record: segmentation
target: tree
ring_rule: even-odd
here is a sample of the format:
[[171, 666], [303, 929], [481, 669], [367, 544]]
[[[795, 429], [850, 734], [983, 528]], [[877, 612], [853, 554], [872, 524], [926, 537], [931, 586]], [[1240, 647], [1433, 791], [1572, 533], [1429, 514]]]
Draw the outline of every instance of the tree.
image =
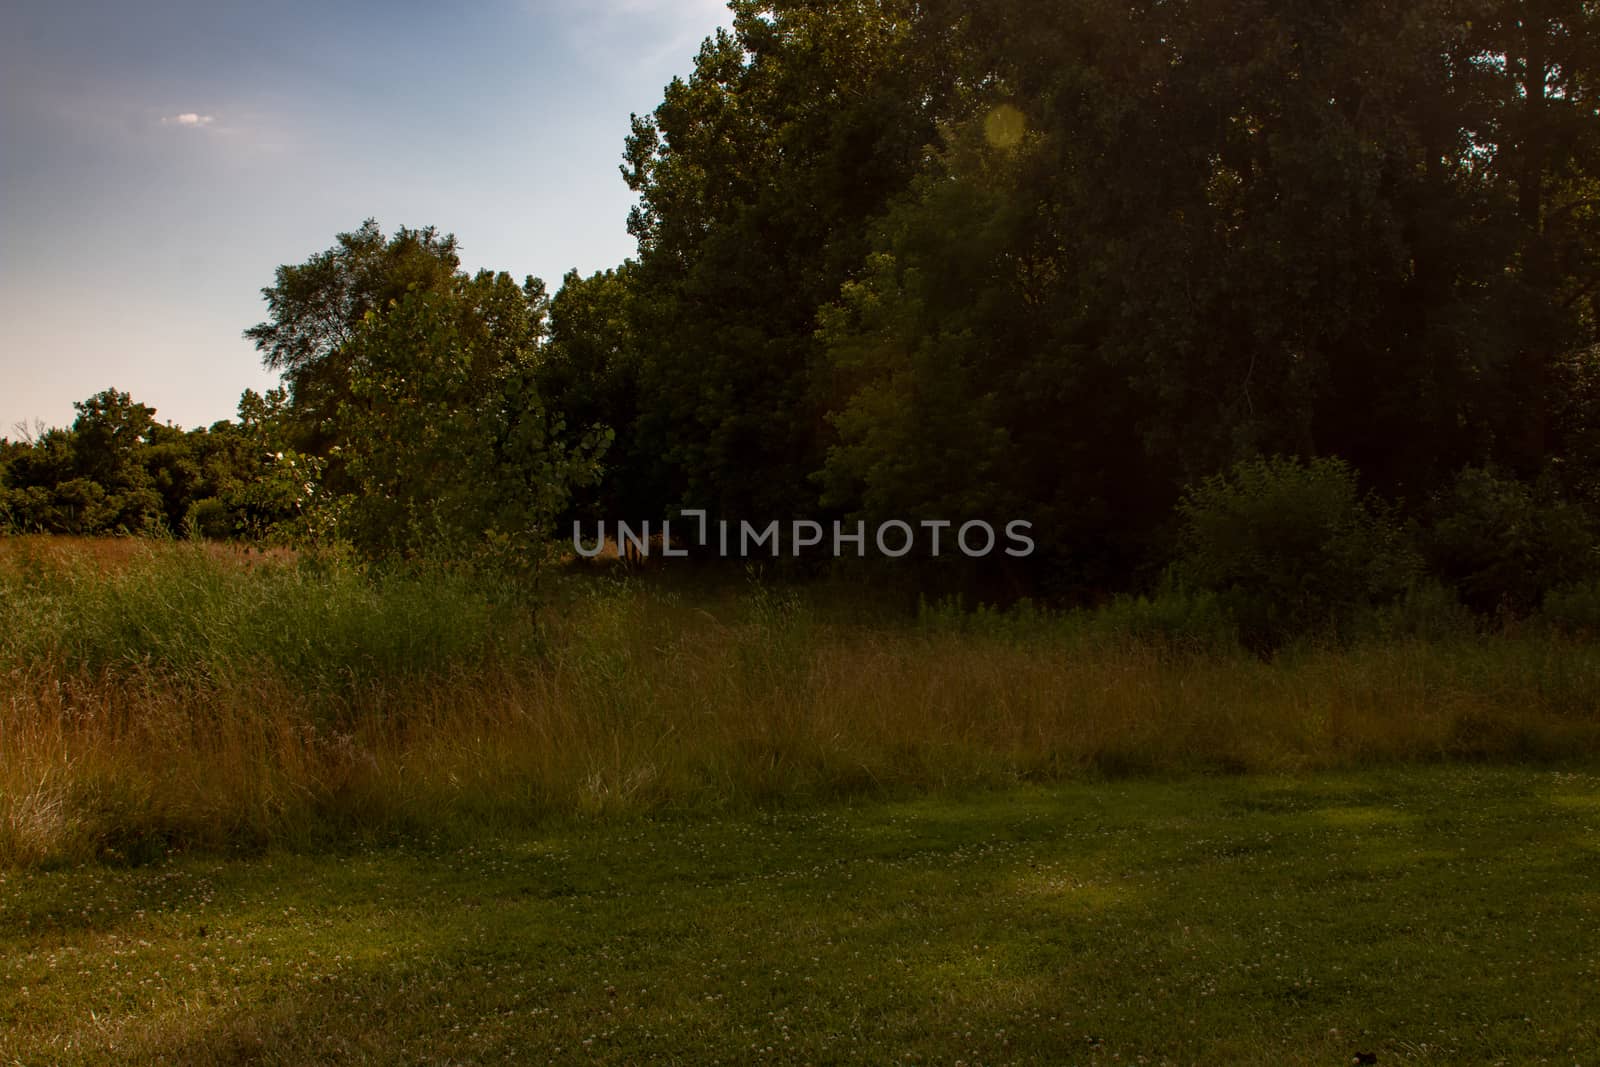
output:
[[156, 423], [154, 408], [133, 401], [129, 394], [109, 388], [74, 405], [78, 413], [70, 429], [50, 429], [30, 435], [32, 440], [6, 445], [4, 470], [0, 472], [0, 505], [5, 509], [8, 525], [22, 529], [87, 535], [111, 533], [144, 533], [163, 529], [163, 498], [151, 474], [152, 443], [156, 438], [182, 432]]
[[921, 45], [917, 4], [900, 0], [867, 0], [823, 6], [787, 0], [734, 2], [734, 28], [704, 41], [690, 78], [673, 80], [653, 114], [634, 117], [623, 174], [640, 199], [628, 222], [639, 243], [636, 314], [641, 408], [629, 433], [635, 442], [624, 458], [648, 466], [631, 484], [655, 484], [669, 504], [713, 509], [727, 515], [802, 515], [816, 510], [817, 496], [809, 476], [820, 466], [828, 434], [827, 397], [819, 391], [820, 348], [814, 338], [816, 312], [863, 263], [871, 221], [917, 170], [948, 91], [944, 53]]
[[313, 454], [326, 455], [340, 439], [335, 415], [347, 397], [351, 371], [344, 352], [368, 313], [383, 309], [409, 292], [449, 290], [460, 267], [454, 235], [441, 235], [432, 227], [414, 230], [403, 227], [386, 240], [376, 221], [369, 218], [355, 231], [338, 234], [335, 245], [298, 265], [279, 266], [274, 284], [261, 290], [269, 310], [269, 319], [245, 331], [245, 337], [255, 343], [267, 368], [282, 373], [288, 386], [295, 446]]
[[1514, 355], [1499, 367], [1493, 383], [1502, 398], [1495, 427], [1502, 445], [1490, 455], [1529, 477], [1558, 456], [1573, 458], [1575, 439], [1583, 437], [1566, 397], [1580, 379], [1594, 377], [1600, 288], [1600, 34], [1600, 6], [1588, 0], [1535, 0], [1523, 3], [1484, 4], [1470, 8], [1467, 40], [1474, 85], [1469, 129], [1481, 179], [1495, 201], [1504, 254], [1505, 327]]
[[[838, 438], [823, 471], [830, 502], [864, 512], [922, 507], [1028, 508], [1045, 531], [1040, 561], [1075, 571], [1074, 584], [1123, 581], [1138, 554], [1161, 553], [1163, 517], [1182, 484], [1258, 454], [1343, 455], [1375, 486], [1419, 501], [1463, 464], [1500, 456], [1526, 474], [1592, 435], [1592, 389], [1595, 336], [1593, 226], [1569, 225], [1560, 256], [1527, 215], [1527, 78], [1504, 78], [1511, 49], [1484, 11], [1510, 18], [1510, 4], [1278, 3], [1214, 0], [1179, 5], [997, 0], [955, 21], [968, 89], [921, 174], [877, 226], [871, 269], [850, 282], [823, 318]], [[1532, 31], [1534, 40], [1570, 39], [1558, 83], [1563, 136], [1540, 144], [1540, 199], [1559, 187], [1576, 219], [1589, 209], [1570, 192], [1594, 181], [1594, 61], [1574, 44], [1594, 5], [1571, 5], [1560, 21]]]
[[1264, 651], [1298, 636], [1350, 621], [1360, 609], [1395, 600], [1411, 586], [1420, 570], [1420, 560], [1387, 506], [1360, 493], [1355, 472], [1341, 460], [1315, 459], [1308, 462], [1274, 457], [1237, 464], [1226, 474], [1211, 477], [1187, 489], [1178, 508], [1182, 520], [1181, 553], [1174, 572], [1188, 587], [1218, 595], [1248, 645]]
[[140, 533], [161, 525], [161, 499], [144, 464], [146, 451], [157, 428], [155, 409], [134, 401], [128, 393], [109, 388], [84, 401], [73, 403], [78, 414], [72, 427], [73, 469], [76, 477], [56, 490], [74, 516], [75, 532], [88, 533], [110, 532]]
[[196, 444], [209, 433], [205, 430], [196, 430], [192, 435], [175, 426], [157, 424], [151, 428], [148, 443], [140, 459], [151, 486], [160, 497], [162, 525], [168, 531], [183, 532], [190, 507], [196, 499], [209, 495], [202, 486], [203, 474]]
[[472, 279], [457, 275], [448, 288], [411, 290], [381, 311], [369, 311], [341, 352], [350, 375], [347, 394], [338, 411], [344, 461], [351, 491], [341, 504], [341, 529], [367, 554], [463, 558], [490, 551], [523, 564], [534, 564], [573, 485], [592, 481], [607, 437], [597, 431], [569, 448], [560, 441], [561, 424], [547, 420], [534, 375], [547, 305], [543, 285], [532, 279], [519, 289], [507, 275], [482, 272]]
[[[607, 451], [607, 478], [576, 497], [574, 504], [589, 519], [642, 521], [662, 516], [669, 505], [650, 476], [656, 460], [641, 450], [639, 437], [632, 433], [642, 407], [639, 386], [641, 351], [637, 336], [638, 303], [641, 297], [633, 261], [583, 279], [574, 271], [567, 274], [549, 307], [549, 338], [538, 359], [537, 378], [541, 398], [579, 436], [597, 427], [624, 434]], [[569, 447], [579, 441], [568, 437]]]
[[72, 433], [68, 429], [53, 428], [30, 433], [28, 440], [9, 443], [0, 491], [6, 525], [16, 530], [30, 532], [80, 532], [78, 517], [68, 514], [56, 497], [55, 488], [73, 479], [76, 475]]

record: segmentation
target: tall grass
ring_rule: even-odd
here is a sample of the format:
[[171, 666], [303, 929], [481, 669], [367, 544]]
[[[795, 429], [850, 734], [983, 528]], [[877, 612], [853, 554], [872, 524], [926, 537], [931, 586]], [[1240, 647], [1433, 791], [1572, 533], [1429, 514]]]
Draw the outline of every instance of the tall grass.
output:
[[517, 625], [516, 613], [493, 603], [475, 579], [450, 572], [372, 571], [345, 563], [287, 565], [220, 558], [200, 546], [156, 545], [130, 565], [109, 571], [73, 557], [27, 555], [0, 571], [0, 604], [6, 605], [8, 625], [0, 636], [0, 662], [11, 666], [50, 665], [59, 674], [127, 677], [138, 672], [176, 682], [221, 684], [270, 674], [310, 693], [336, 698], [366, 687], [397, 685], [457, 668], [476, 668], [492, 655], [523, 652], [532, 628]]
[[861, 623], [838, 600], [760, 585], [706, 597], [611, 581], [572, 581], [550, 594], [537, 614], [470, 576], [241, 559], [183, 546], [160, 546], [107, 568], [75, 555], [10, 553], [0, 564], [0, 863], [47, 863], [92, 857], [139, 862], [174, 847], [229, 849], [311, 844], [356, 833], [443, 833], [470, 824], [984, 785], [1090, 774], [1287, 771], [1401, 760], [1590, 758], [1600, 753], [1600, 648], [1551, 636], [1459, 633], [1435, 641], [1396, 636], [1342, 649], [1303, 647], [1266, 662], [1233, 647], [1199, 606], [1120, 604], [1097, 613], [963, 613], [940, 607], [899, 623]]

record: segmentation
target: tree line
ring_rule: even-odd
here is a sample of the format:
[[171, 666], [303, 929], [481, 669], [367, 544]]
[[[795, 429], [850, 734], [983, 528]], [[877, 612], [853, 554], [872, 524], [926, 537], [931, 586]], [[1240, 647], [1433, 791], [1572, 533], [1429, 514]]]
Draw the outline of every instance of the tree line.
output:
[[113, 388], [74, 404], [77, 414], [71, 426], [23, 431], [16, 440], [0, 438], [0, 525], [19, 532], [46, 532], [84, 535], [170, 533], [215, 538], [262, 538], [300, 518], [311, 498], [319, 466], [314, 458], [283, 452], [288, 398], [285, 389], [243, 393], [236, 418], [189, 431], [156, 420], [156, 410]]
[[198, 475], [176, 474], [155, 455], [173, 436], [146, 426], [142, 474], [66, 454], [101, 455], [107, 393], [82, 409], [76, 428], [5, 446], [6, 506], [44, 528], [185, 521], [199, 503], [236, 531], [306, 518], [281, 496], [276, 514], [225, 481], [310, 472], [321, 520], [376, 554], [523, 544], [573, 516], [641, 521], [699, 507], [730, 518], [1032, 520], [1040, 550], [1008, 583], [1065, 598], [1150, 583], [1195, 531], [1178, 506], [1187, 486], [1269, 457], [1338, 458], [1349, 477], [1431, 528], [1474, 493], [1587, 514], [1600, 498], [1600, 228], [1600, 5], [1582, 0], [1285, 0], [989, 0], [977, 5], [946, 0], [734, 0], [732, 28], [711, 36], [651, 113], [634, 116], [621, 171], [638, 199], [628, 221], [638, 254], [615, 270], [565, 277], [553, 297], [538, 280], [461, 272], [454, 239], [428, 228], [385, 234], [371, 221], [304, 263], [279, 269], [253, 339], [286, 388], [267, 408], [276, 440], [233, 468], [218, 459], [251, 420], [183, 437]]

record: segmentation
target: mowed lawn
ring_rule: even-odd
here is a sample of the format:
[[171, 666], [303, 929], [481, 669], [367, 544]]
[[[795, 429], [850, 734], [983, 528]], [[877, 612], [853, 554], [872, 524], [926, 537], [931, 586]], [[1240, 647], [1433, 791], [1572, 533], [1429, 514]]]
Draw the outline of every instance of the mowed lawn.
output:
[[493, 1063], [1349, 1063], [1361, 1052], [1381, 1063], [1600, 1062], [1600, 772], [1455, 766], [1302, 777], [1089, 782], [929, 799], [606, 821], [318, 855], [277, 853], [251, 858], [182, 857], [131, 870], [99, 866], [0, 873], [0, 1063]]

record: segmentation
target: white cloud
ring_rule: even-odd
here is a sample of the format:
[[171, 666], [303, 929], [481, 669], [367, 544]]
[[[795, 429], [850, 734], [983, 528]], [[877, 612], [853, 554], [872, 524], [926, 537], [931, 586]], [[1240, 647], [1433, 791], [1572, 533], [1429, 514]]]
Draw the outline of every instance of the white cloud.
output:
[[190, 112], [186, 112], [171, 116], [163, 117], [161, 121], [162, 125], [171, 125], [194, 128], [198, 128], [212, 125], [215, 120], [215, 116]]

